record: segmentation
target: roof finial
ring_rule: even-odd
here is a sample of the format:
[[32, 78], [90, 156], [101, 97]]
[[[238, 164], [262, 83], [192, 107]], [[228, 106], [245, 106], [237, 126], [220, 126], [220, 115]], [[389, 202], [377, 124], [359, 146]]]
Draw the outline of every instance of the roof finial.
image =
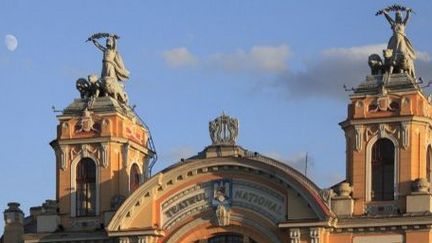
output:
[[209, 128], [210, 136], [213, 145], [233, 145], [237, 142], [239, 127], [239, 123], [237, 119], [230, 117], [223, 112], [222, 111], [222, 115], [213, 120], [209, 122]]

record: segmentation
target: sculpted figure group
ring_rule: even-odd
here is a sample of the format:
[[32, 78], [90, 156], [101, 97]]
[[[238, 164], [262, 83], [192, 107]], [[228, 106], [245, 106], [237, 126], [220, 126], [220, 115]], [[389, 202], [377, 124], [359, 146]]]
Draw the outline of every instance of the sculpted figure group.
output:
[[[412, 9], [397, 5], [393, 5], [382, 10], [378, 11], [376, 15], [384, 15], [391, 27], [393, 34], [388, 42], [387, 49], [383, 50], [384, 61], [378, 54], [373, 54], [369, 56], [368, 64], [371, 67], [371, 75], [399, 73], [407, 73], [415, 79], [415, 70], [414, 61], [416, 57], [415, 51], [410, 41], [405, 34], [405, 29], [409, 19]], [[395, 18], [393, 19], [389, 14], [390, 10], [395, 12]], [[405, 12], [405, 17], [403, 17], [402, 12]]]
[[[101, 33], [97, 33], [88, 38], [87, 41], [91, 41], [97, 48], [103, 52], [103, 56], [101, 76], [99, 79], [96, 75], [89, 75], [87, 79], [83, 78], [77, 79], [76, 86], [82, 98], [93, 98], [101, 96], [110, 96], [123, 103], [127, 104], [128, 100], [127, 94], [124, 90], [124, 86], [122, 81], [126, 81], [129, 77], [129, 72], [125, 67], [122, 59], [117, 49], [117, 41], [119, 38], [116, 34]], [[106, 38], [106, 42], [105, 46], [97, 41], [101, 38]]]

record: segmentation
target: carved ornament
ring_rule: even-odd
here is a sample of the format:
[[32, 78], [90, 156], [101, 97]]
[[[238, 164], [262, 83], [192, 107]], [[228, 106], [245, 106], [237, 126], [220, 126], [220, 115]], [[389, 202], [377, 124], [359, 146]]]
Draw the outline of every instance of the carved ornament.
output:
[[223, 114], [214, 120], [209, 123], [209, 130], [211, 139], [213, 145], [234, 145], [238, 137], [239, 127], [239, 123], [237, 119], [228, 116]]
[[373, 129], [369, 127], [367, 128], [365, 132], [366, 134], [366, 141], [369, 141], [373, 136], [377, 135], [381, 138], [385, 137], [388, 135], [393, 135], [393, 136], [397, 135], [397, 129], [392, 129], [386, 124], [380, 124], [378, 128], [379, 129]]
[[409, 145], [409, 124], [406, 122], [402, 122], [401, 125], [401, 133], [402, 141], [402, 145], [404, 149], [407, 149]]
[[358, 125], [357, 125], [354, 127], [355, 131], [355, 142], [354, 147], [357, 152], [360, 152], [362, 149], [363, 138], [363, 134], [364, 128], [362, 126]]
[[87, 107], [83, 110], [83, 113], [78, 122], [76, 126], [76, 133], [95, 132], [99, 132], [98, 124], [94, 121], [93, 115], [91, 111], [89, 111]]

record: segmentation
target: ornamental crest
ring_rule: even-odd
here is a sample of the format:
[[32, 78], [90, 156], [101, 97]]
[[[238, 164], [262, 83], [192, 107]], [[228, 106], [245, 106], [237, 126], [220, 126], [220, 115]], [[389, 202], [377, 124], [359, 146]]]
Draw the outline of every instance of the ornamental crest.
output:
[[383, 111], [387, 111], [390, 108], [391, 109], [389, 106], [389, 98], [387, 97], [380, 97], [380, 99], [379, 97], [377, 101], [378, 105], [378, 108]]
[[226, 180], [217, 180], [213, 181], [213, 192], [212, 207], [216, 207], [222, 204], [228, 207], [230, 207], [232, 202], [232, 181], [230, 180], [224, 179]]
[[215, 219], [216, 225], [221, 226], [226, 226], [230, 224], [230, 218], [231, 214], [230, 210], [232, 202], [232, 184], [231, 180], [218, 180], [213, 182], [213, 196], [212, 205], [215, 210]]
[[214, 120], [209, 123], [209, 130], [211, 139], [213, 145], [234, 145], [238, 137], [239, 123], [237, 119], [229, 117], [223, 113], [222, 115], [218, 117]]
[[86, 107], [83, 111], [83, 113], [79, 121], [76, 126], [76, 131], [77, 133], [86, 132], [92, 132], [90, 131], [97, 132], [99, 130], [97, 126], [99, 124], [96, 124], [92, 116], [92, 112], [89, 111]]

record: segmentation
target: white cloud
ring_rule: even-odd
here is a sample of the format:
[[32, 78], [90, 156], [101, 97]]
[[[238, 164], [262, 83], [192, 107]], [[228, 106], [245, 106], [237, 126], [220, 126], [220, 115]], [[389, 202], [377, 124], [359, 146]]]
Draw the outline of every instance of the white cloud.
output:
[[[386, 44], [375, 44], [348, 48], [333, 48], [322, 51], [320, 55], [305, 64], [306, 70], [298, 71], [289, 70], [282, 73], [276, 81], [271, 83], [289, 97], [314, 97], [318, 96], [335, 99], [347, 99], [348, 95], [343, 88], [344, 83], [349, 87], [356, 87], [359, 83], [364, 81], [366, 75], [370, 74], [370, 70], [367, 63], [369, 54], [377, 53], [382, 56], [382, 50], [386, 48]], [[429, 80], [432, 76], [432, 70], [426, 67], [430, 65], [431, 58], [429, 54], [421, 51], [417, 51], [417, 59], [415, 62], [417, 76], [421, 76]]]
[[227, 71], [242, 72], [253, 72], [278, 73], [287, 70], [287, 60], [291, 55], [291, 51], [287, 45], [280, 45], [278, 46], [253, 46], [250, 50], [246, 51], [240, 49], [232, 53], [218, 53], [214, 54], [209, 57], [209, 65], [217, 67]]
[[177, 68], [178, 67], [195, 66], [198, 62], [198, 61], [197, 57], [192, 54], [187, 48], [183, 47], [173, 49], [169, 50], [163, 52], [162, 55], [166, 63], [171, 67]]
[[431, 57], [429, 53], [427, 52], [418, 51], [416, 52], [417, 60], [426, 62], [430, 62], [431, 61]]
[[170, 67], [178, 68], [201, 64], [207, 68], [225, 72], [262, 73], [276, 74], [287, 70], [287, 61], [291, 55], [291, 49], [286, 45], [271, 46], [269, 45], [263, 45], [261, 46], [254, 46], [247, 50], [240, 49], [233, 52], [223, 53], [215, 53], [201, 59], [204, 59], [200, 62], [197, 57], [193, 54], [185, 47], [181, 47], [165, 51], [162, 54], [165, 61]]
[[[186, 48], [182, 47], [166, 51], [163, 55], [168, 65], [172, 67], [180, 67], [198, 65], [207, 69], [231, 73], [252, 75], [254, 79], [265, 79], [267, 82], [258, 82], [261, 87], [269, 87], [288, 97], [324, 97], [334, 99], [347, 99], [348, 95], [343, 89], [343, 85], [350, 87], [356, 87], [370, 72], [367, 62], [368, 56], [374, 53], [381, 55], [388, 45], [384, 43], [380, 43], [346, 48], [332, 48], [324, 50], [313, 58], [308, 58], [303, 70], [291, 70], [287, 62], [293, 56], [289, 46], [285, 44], [273, 46], [269, 45], [256, 45], [247, 50], [241, 49], [231, 52], [217, 53], [201, 58], [201, 61]], [[432, 69], [428, 68], [432, 59], [429, 53], [417, 50], [417, 60], [415, 61], [417, 76], [422, 77], [426, 80], [432, 79]], [[262, 74], [267, 75], [272, 75], [266, 78]], [[272, 81], [268, 82], [269, 77]]]
[[322, 56], [332, 58], [332, 57], [336, 57], [354, 59], [358, 59], [367, 60], [368, 56], [374, 53], [381, 55], [384, 49], [386, 49], [387, 45], [383, 43], [384, 44], [376, 44], [346, 48], [332, 48], [325, 50], [322, 52]]
[[[349, 48], [331, 48], [323, 51], [321, 54], [326, 57], [343, 57], [353, 59], [360, 59], [364, 60], [368, 58], [368, 56], [374, 53], [378, 54], [382, 57], [383, 50], [387, 48], [387, 44], [383, 43], [381, 44], [374, 44], [362, 46], [353, 47]], [[416, 50], [417, 60], [424, 61], [431, 61], [431, 57], [429, 53], [421, 51]]]

